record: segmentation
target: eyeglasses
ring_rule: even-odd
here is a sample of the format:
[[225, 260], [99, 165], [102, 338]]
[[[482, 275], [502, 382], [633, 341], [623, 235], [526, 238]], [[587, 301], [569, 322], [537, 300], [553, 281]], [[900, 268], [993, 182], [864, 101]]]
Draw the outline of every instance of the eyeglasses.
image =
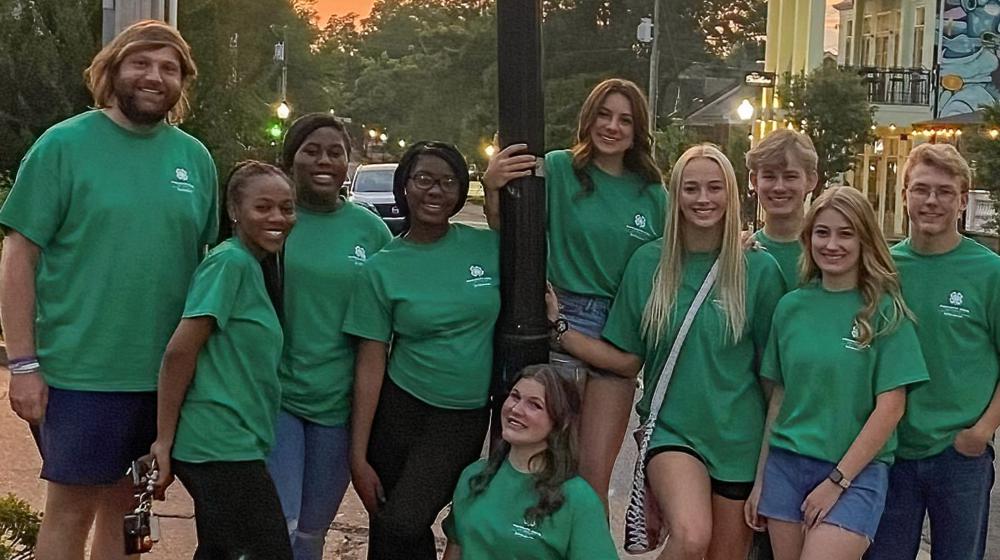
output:
[[908, 194], [911, 198], [923, 200], [930, 198], [931, 194], [934, 194], [939, 202], [947, 204], [953, 202], [959, 193], [951, 189], [933, 189], [920, 185], [909, 187]]
[[460, 185], [460, 180], [453, 176], [441, 177], [439, 178], [429, 174], [421, 172], [411, 176], [410, 180], [414, 186], [420, 190], [426, 191], [429, 190], [436, 184], [440, 187], [442, 191], [449, 192], [458, 192]]

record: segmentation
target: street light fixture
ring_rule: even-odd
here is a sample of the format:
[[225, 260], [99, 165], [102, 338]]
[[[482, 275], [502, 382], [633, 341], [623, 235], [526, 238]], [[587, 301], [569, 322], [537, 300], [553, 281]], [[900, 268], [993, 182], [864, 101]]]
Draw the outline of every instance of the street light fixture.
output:
[[406, 141], [402, 139], [398, 141], [398, 146], [402, 149], [406, 147]]
[[743, 99], [737, 109], [737, 114], [742, 121], [749, 121], [754, 115], [755, 110], [753, 105], [749, 99]]
[[379, 140], [383, 143], [385, 143], [386, 142], [388, 138], [387, 134], [383, 132], [379, 136]]
[[491, 145], [487, 145], [484, 149], [484, 152], [487, 157], [491, 159], [495, 153], [496, 152], [496, 148], [494, 145], [490, 144]]
[[283, 120], [287, 120], [291, 113], [291, 109], [286, 101], [282, 100], [276, 108], [276, 115], [279, 119]]
[[377, 137], [378, 134], [376, 130], [372, 129], [369, 129], [368, 132], [369, 137], [373, 140]]

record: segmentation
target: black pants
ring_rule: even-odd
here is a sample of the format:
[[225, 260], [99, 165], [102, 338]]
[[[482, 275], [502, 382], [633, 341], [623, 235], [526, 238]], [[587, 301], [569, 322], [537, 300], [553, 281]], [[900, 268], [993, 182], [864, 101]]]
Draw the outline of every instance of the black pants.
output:
[[184, 485], [194, 501], [198, 546], [194, 555], [194, 560], [293, 560], [287, 528], [275, 487], [266, 469], [265, 461], [189, 463], [173, 460], [171, 468]]
[[414, 397], [385, 378], [374, 420], [367, 455], [370, 463], [379, 477], [386, 495], [386, 502], [370, 519], [369, 560], [436, 560], [437, 556], [431, 527], [440, 511], [450, 502], [462, 470], [480, 457], [488, 425], [488, 408], [468, 410], [451, 410], [434, 407]]

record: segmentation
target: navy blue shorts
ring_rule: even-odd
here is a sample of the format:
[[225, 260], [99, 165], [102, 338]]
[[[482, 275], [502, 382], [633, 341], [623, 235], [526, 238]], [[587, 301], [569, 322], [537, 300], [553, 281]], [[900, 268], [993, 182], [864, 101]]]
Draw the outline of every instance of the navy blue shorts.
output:
[[[836, 465], [830, 462], [812, 458], [772, 446], [766, 462], [758, 513], [762, 516], [780, 521], [795, 523], [803, 523], [803, 514], [800, 508], [806, 497], [821, 483], [825, 481]], [[889, 466], [883, 463], [872, 462], [853, 480], [850, 487], [843, 492], [823, 522], [866, 537], [870, 542], [874, 539], [884, 508], [888, 485]]]
[[123, 479], [133, 460], [149, 453], [150, 447], [156, 437], [157, 396], [155, 392], [101, 392], [66, 390], [50, 387], [47, 409], [41, 428], [42, 479], [65, 485], [111, 485]]

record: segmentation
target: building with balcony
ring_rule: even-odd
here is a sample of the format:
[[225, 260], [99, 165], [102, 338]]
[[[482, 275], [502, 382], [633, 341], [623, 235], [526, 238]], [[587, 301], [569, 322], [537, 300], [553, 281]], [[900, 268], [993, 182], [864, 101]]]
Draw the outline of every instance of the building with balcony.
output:
[[[981, 121], [979, 107], [1000, 102], [1000, 0], [844, 0], [832, 5], [837, 14], [837, 64], [857, 71], [867, 86], [869, 100], [875, 108], [875, 140], [858, 154], [854, 170], [843, 175], [844, 182], [864, 192], [874, 207], [888, 237], [903, 237], [907, 229], [902, 193], [902, 166], [913, 145], [926, 141], [961, 143], [961, 130]], [[821, 0], [769, 0], [765, 70], [778, 79], [786, 73], [808, 72], [820, 63], [827, 3]], [[754, 135], [757, 139], [781, 124], [773, 89], [763, 88], [759, 103], [763, 116], [755, 124]], [[937, 129], [948, 133], [930, 137], [926, 131]], [[948, 123], [961, 121], [961, 126]]]

